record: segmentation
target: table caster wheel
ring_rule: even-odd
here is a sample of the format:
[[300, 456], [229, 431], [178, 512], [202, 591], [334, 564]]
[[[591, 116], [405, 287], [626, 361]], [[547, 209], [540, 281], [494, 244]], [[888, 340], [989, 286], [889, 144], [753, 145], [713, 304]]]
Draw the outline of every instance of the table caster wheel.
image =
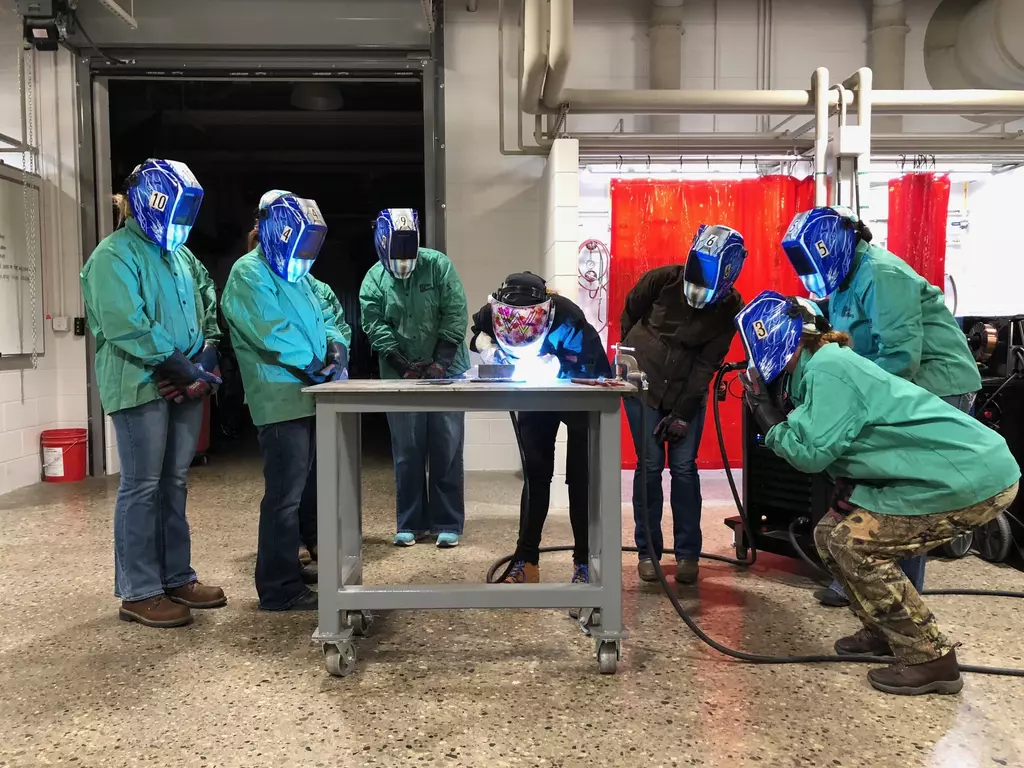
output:
[[619, 655], [619, 650], [616, 643], [612, 642], [604, 642], [599, 645], [597, 651], [597, 657], [600, 673], [607, 675], [615, 674]]
[[323, 650], [324, 654], [325, 668], [331, 676], [344, 677], [355, 671], [356, 663], [356, 655], [354, 646], [349, 640], [333, 644], [325, 644]]
[[353, 634], [357, 636], [365, 636], [367, 633], [372, 622], [372, 617], [370, 613], [365, 611], [361, 611], [347, 614], [347, 626], [352, 629]]
[[1009, 520], [1005, 513], [1000, 513], [997, 517], [985, 524], [974, 529], [974, 542], [981, 558], [989, 562], [996, 563], [1005, 561], [1009, 555], [1014, 541]]
[[944, 556], [954, 559], [958, 559], [962, 558], [968, 554], [973, 544], [974, 536], [973, 530], [968, 532], [939, 547], [939, 553]]

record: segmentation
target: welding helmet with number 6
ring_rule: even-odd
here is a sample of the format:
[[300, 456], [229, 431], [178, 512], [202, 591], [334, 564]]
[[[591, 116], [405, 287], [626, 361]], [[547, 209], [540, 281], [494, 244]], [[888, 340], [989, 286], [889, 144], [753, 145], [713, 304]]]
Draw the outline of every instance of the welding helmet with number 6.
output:
[[294, 283], [308, 274], [321, 249], [327, 233], [325, 221], [315, 201], [301, 198], [289, 192], [274, 190], [265, 194], [261, 199], [257, 213], [257, 223], [260, 247], [273, 272], [283, 279]]
[[765, 382], [769, 384], [781, 374], [792, 358], [805, 334], [818, 334], [828, 329], [828, 325], [816, 304], [806, 299], [786, 296], [773, 291], [764, 291], [742, 309], [734, 320], [746, 352], [749, 368], [756, 368]]
[[549, 332], [554, 318], [551, 298], [546, 289], [546, 282], [540, 277], [529, 272], [508, 275], [500, 290], [489, 298], [495, 339], [501, 348], [508, 356], [521, 360], [538, 356]]
[[414, 209], [393, 208], [383, 210], [378, 214], [375, 225], [374, 242], [377, 255], [385, 270], [397, 279], [407, 279], [415, 269], [419, 246], [418, 215]]
[[126, 193], [131, 213], [147, 237], [163, 249], [173, 251], [185, 243], [194, 224], [203, 198], [203, 188], [185, 163], [172, 160], [149, 159], [135, 169], [126, 181]]
[[742, 235], [734, 229], [721, 225], [701, 225], [692, 243], [684, 268], [684, 288], [687, 301], [692, 307], [699, 309], [716, 302], [729, 295], [747, 256]]
[[819, 298], [826, 297], [838, 289], [848, 276], [855, 256], [858, 238], [855, 226], [858, 218], [852, 211], [838, 207], [820, 207], [798, 214], [793, 220], [783, 238], [782, 245], [790, 261], [807, 290]]

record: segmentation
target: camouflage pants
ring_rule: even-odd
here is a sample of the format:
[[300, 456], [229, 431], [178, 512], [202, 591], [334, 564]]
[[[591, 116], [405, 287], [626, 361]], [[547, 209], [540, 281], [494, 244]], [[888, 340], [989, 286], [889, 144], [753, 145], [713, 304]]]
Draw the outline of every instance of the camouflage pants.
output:
[[877, 514], [855, 507], [838, 505], [822, 518], [814, 532], [816, 547], [825, 565], [836, 576], [850, 600], [850, 607], [866, 628], [884, 637], [898, 658], [906, 664], [918, 664], [934, 660], [949, 652], [953, 647], [939, 629], [935, 618], [898, 565], [901, 560], [923, 554], [954, 539], [973, 527], [990, 521], [1011, 504], [1017, 493], [1019, 484], [1015, 484], [993, 497], [970, 507], [943, 513], [915, 516]]

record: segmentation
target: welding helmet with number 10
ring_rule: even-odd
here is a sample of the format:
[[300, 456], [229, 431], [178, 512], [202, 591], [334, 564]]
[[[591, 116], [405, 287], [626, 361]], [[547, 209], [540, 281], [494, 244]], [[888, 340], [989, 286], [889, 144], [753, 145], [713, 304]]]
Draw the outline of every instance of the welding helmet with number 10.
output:
[[547, 291], [544, 279], [530, 272], [508, 275], [499, 291], [489, 297], [495, 340], [507, 355], [520, 360], [536, 357], [546, 340], [554, 318], [551, 298]]
[[701, 225], [692, 243], [684, 268], [684, 288], [687, 301], [691, 306], [697, 309], [713, 304], [729, 295], [747, 256], [742, 235], [734, 229], [721, 225]]
[[397, 279], [407, 279], [415, 269], [419, 246], [418, 215], [414, 209], [392, 208], [381, 211], [377, 216], [374, 233], [374, 243], [377, 255], [385, 270]]
[[126, 181], [126, 192], [130, 211], [142, 230], [149, 239], [165, 250], [174, 251], [185, 243], [195, 222], [203, 197], [203, 188], [185, 163], [171, 160], [149, 159], [135, 169]]
[[275, 190], [265, 193], [261, 199], [257, 213], [257, 223], [260, 247], [273, 272], [283, 279], [293, 283], [305, 277], [309, 272], [321, 249], [327, 233], [325, 221], [315, 201], [301, 198], [289, 192]]
[[824, 298], [837, 290], [846, 279], [852, 267], [858, 240], [856, 229], [857, 217], [851, 210], [838, 207], [820, 207], [797, 214], [783, 237], [782, 246], [790, 261], [807, 290], [817, 298]]
[[734, 321], [740, 335], [748, 359], [748, 368], [756, 368], [766, 384], [770, 384], [783, 372], [796, 352], [804, 334], [817, 334], [827, 330], [828, 325], [816, 304], [806, 299], [786, 296], [773, 291], [763, 291], [738, 314]]

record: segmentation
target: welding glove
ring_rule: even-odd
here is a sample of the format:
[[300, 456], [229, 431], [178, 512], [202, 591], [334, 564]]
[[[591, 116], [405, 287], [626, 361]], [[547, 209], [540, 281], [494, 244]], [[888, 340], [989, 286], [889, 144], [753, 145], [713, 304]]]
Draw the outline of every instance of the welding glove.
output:
[[314, 357], [303, 371], [312, 384], [316, 385], [324, 383], [328, 381], [330, 376], [330, 363]]
[[763, 435], [767, 435], [771, 428], [785, 420], [785, 416], [773, 400], [763, 379], [757, 370], [742, 372], [737, 375], [744, 389], [745, 400], [753, 416]]
[[[163, 382], [175, 386], [180, 390], [186, 390], [195, 383], [202, 382], [213, 385], [218, 385], [222, 383], [221, 378], [212, 371], [205, 370], [203, 366], [195, 364], [190, 360], [179, 350], [175, 350], [173, 354], [154, 368], [158, 382]], [[214, 347], [214, 356], [216, 351]]]
[[507, 363], [507, 358], [499, 347], [487, 333], [479, 333], [474, 340], [474, 345], [476, 350], [480, 355], [482, 363], [486, 365], [498, 365]]
[[329, 371], [328, 380], [333, 381], [344, 380], [348, 379], [348, 373], [347, 369], [348, 359], [348, 351], [344, 344], [338, 341], [328, 342], [326, 360], [328, 366], [325, 372]]
[[451, 365], [458, 350], [458, 345], [444, 339], [440, 339], [437, 343], [434, 350], [433, 359], [424, 370], [423, 374], [423, 378], [430, 379], [440, 379], [445, 378], [448, 369]]
[[658, 443], [665, 443], [674, 444], [685, 438], [689, 428], [689, 424], [686, 421], [674, 414], [669, 414], [660, 420], [654, 430], [654, 434]]
[[419, 370], [415, 369], [412, 364], [406, 357], [396, 350], [393, 350], [385, 354], [385, 360], [398, 375], [401, 379], [417, 379], [421, 378], [421, 374]]

